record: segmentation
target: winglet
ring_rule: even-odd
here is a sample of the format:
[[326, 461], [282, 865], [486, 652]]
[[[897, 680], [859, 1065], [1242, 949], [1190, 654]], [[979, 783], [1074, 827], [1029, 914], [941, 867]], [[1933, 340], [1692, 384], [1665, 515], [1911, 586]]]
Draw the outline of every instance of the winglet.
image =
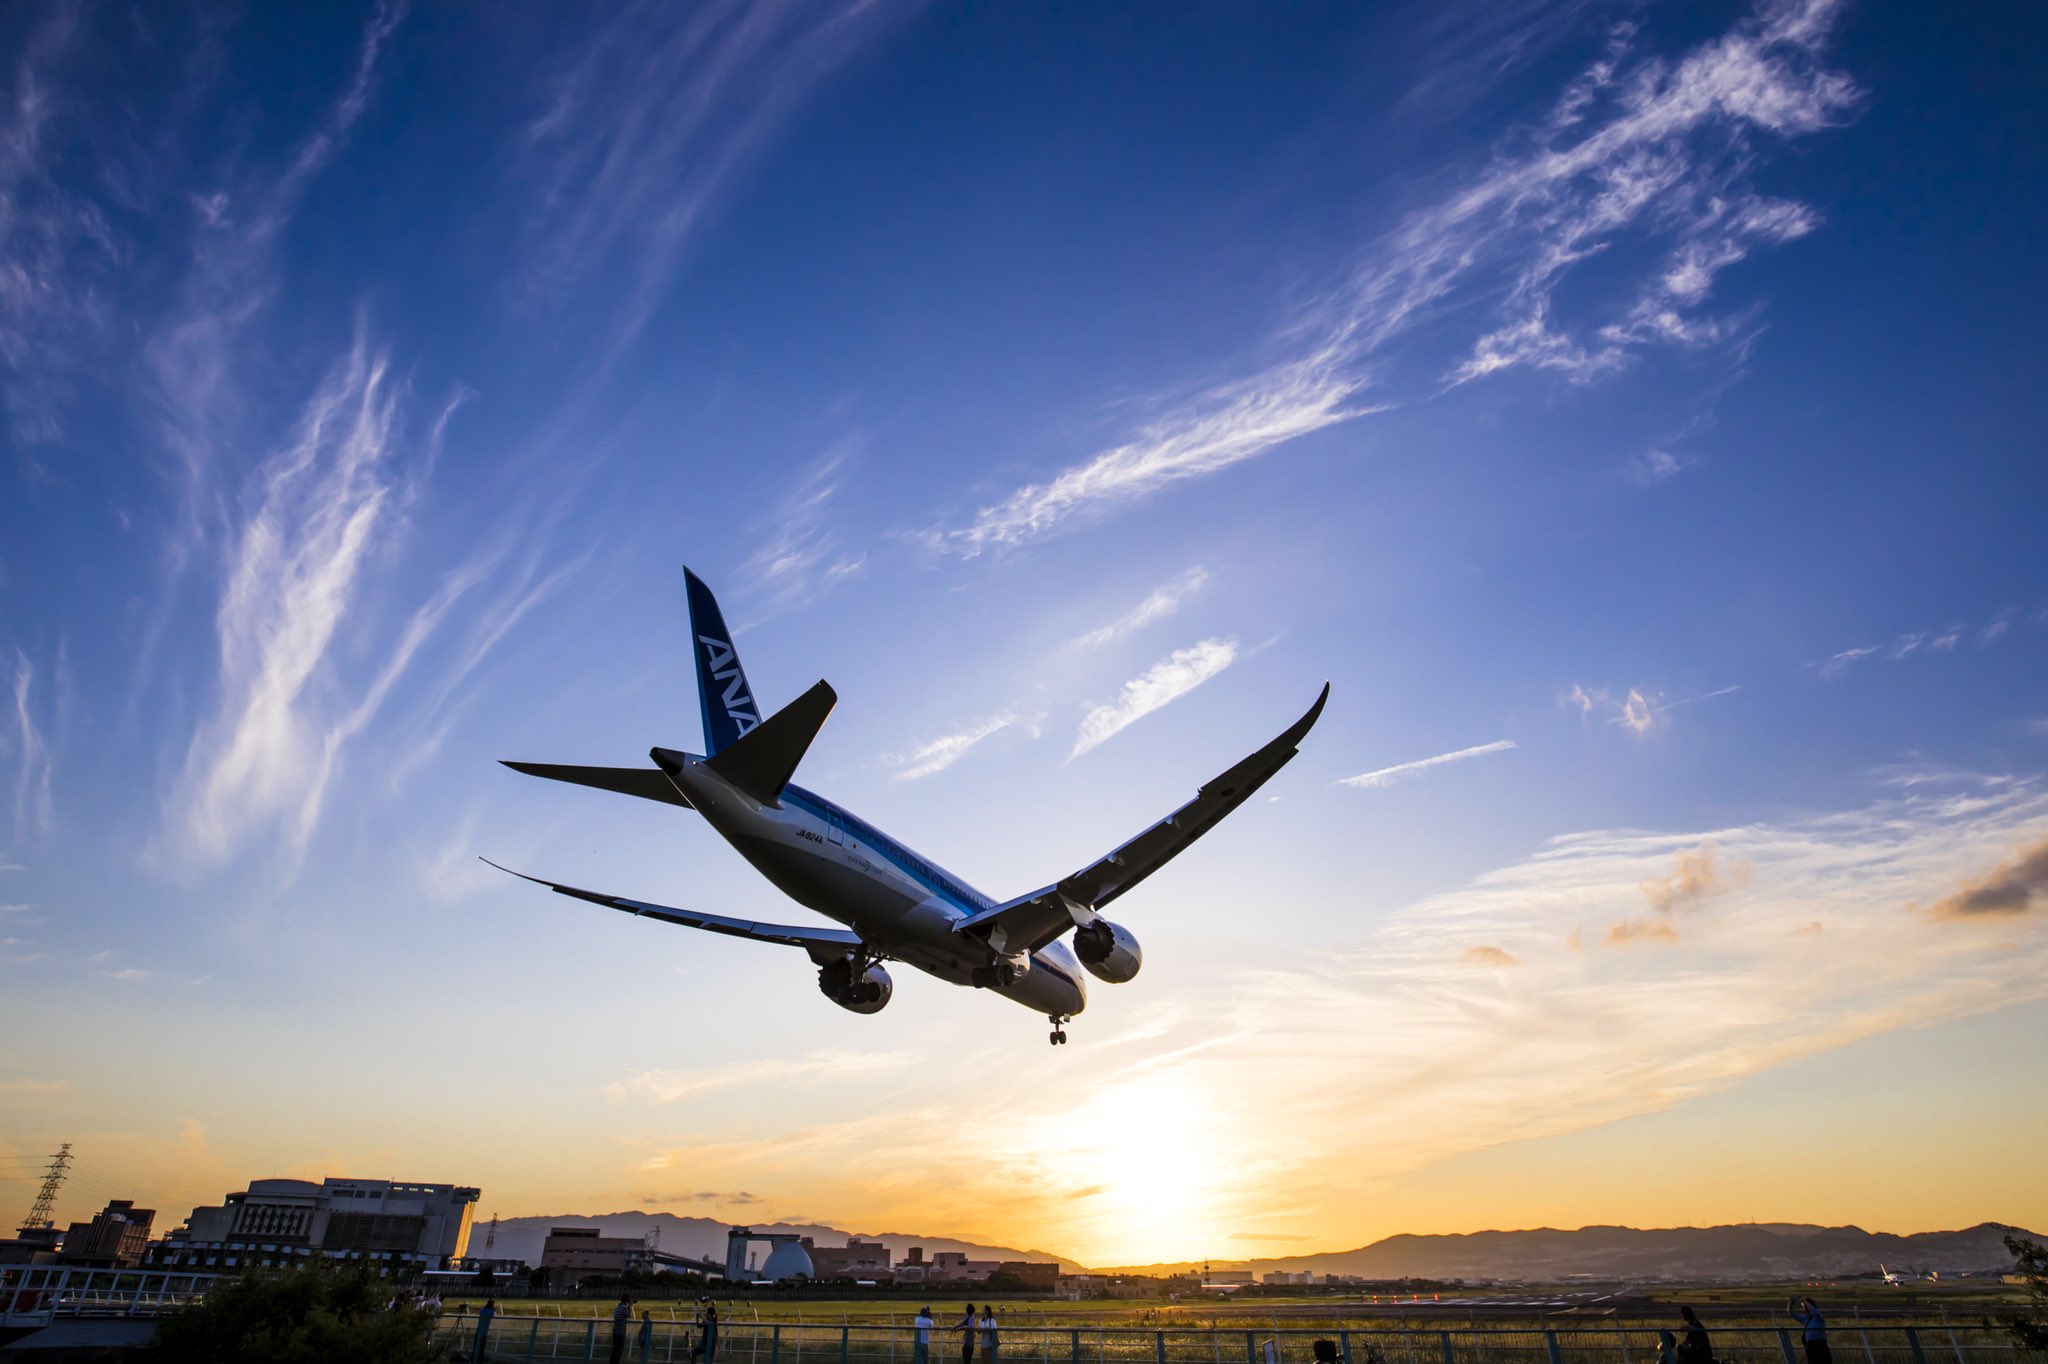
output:
[[835, 705], [837, 693], [823, 679], [807, 692], [705, 761], [708, 768], [748, 796], [764, 804], [774, 805]]

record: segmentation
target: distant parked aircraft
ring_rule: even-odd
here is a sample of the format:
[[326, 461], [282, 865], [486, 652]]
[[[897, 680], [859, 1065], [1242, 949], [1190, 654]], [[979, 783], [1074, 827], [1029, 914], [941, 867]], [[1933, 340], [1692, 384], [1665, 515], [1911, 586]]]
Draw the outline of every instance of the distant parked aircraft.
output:
[[791, 783], [791, 777], [837, 700], [824, 680], [764, 720], [710, 589], [684, 570], [707, 752], [701, 756], [655, 746], [650, 769], [505, 762], [519, 772], [691, 808], [786, 895], [847, 927], [783, 926], [668, 907], [522, 876], [568, 896], [679, 925], [802, 948], [817, 967], [820, 991], [843, 1008], [865, 1015], [885, 1007], [894, 987], [882, 962], [898, 960], [953, 984], [985, 988], [1049, 1016], [1054, 1045], [1066, 1041], [1064, 1025], [1086, 1007], [1082, 969], [1107, 983], [1128, 983], [1139, 971], [1142, 950], [1131, 932], [1098, 912], [1177, 855], [1243, 802], [1290, 760], [1327, 703], [1328, 684], [1305, 714], [1275, 739], [1200, 788], [1196, 798], [1099, 860], [1042, 889], [998, 903], [830, 801]]

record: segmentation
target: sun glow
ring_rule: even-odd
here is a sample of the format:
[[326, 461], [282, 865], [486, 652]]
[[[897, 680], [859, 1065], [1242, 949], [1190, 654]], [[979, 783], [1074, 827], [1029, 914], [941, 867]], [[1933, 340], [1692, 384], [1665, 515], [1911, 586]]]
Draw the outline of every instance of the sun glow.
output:
[[1066, 1166], [1075, 1174], [1076, 1222], [1088, 1261], [1101, 1265], [1137, 1264], [1188, 1256], [1190, 1248], [1219, 1244], [1245, 1170], [1232, 1152], [1243, 1148], [1226, 1130], [1225, 1115], [1210, 1095], [1186, 1075], [1159, 1073], [1113, 1081], [1079, 1110], [1061, 1119], [1042, 1149], [1067, 1149]]

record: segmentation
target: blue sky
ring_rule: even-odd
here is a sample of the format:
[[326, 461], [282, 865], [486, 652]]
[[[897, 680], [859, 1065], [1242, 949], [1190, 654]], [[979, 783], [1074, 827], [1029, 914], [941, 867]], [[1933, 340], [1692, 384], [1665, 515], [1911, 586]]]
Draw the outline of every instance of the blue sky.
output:
[[[1519, 1150], [1582, 1161], [1662, 1114], [1767, 1131], [1901, 1030], [1899, 1092], [1937, 1083], [1991, 1105], [2039, 1082], [2048, 876], [2048, 552], [2042, 545], [2044, 123], [2034, 20], [2009, 9], [1921, 15], [1856, 4], [953, 8], [858, 5], [212, 9], [22, 4], [0, 15], [0, 479], [0, 821], [1, 1175], [70, 1136], [108, 1183], [183, 1205], [279, 1169], [473, 1180], [504, 1213], [687, 1203], [1033, 1242], [1095, 1262], [1351, 1245], [1383, 1233], [1558, 1221], [1814, 1217], [1896, 1227], [2048, 1217], [2040, 1198], [1937, 1163], [1911, 1190], [1875, 1188], [1883, 1144], [1815, 1179], [1675, 1201], [1652, 1169], [1604, 1188], [1509, 1196]], [[842, 702], [802, 777], [997, 897], [1045, 883], [1133, 833], [1334, 687], [1316, 735], [1272, 791], [1126, 904], [1149, 959], [1132, 986], [1101, 989], [1061, 1054], [1021, 1010], [911, 981], [882, 1016], [850, 1022], [813, 991], [800, 959], [578, 911], [473, 860], [719, 911], [802, 918], [686, 816], [515, 778], [495, 758], [621, 763], [697, 740], [678, 571], [687, 562], [719, 591], [767, 705], [829, 676]], [[1082, 1193], [1050, 1149], [1167, 1112], [1173, 1155], [1102, 1140], [1083, 1190], [1166, 1180], [1176, 1197]], [[1482, 1205], [1457, 1171], [1481, 1159], [1509, 1172]], [[971, 1098], [1012, 1094], [999, 1134]], [[1002, 1181], [959, 1153], [996, 1144]], [[456, 1061], [449, 1043], [520, 1039]]]

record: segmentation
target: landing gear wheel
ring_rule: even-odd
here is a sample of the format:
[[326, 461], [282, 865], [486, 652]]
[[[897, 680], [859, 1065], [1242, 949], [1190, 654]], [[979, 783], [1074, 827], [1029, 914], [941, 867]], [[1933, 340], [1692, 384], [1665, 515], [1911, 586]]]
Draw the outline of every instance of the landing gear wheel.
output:
[[1052, 1045], [1065, 1045], [1067, 1038], [1064, 1028], [1065, 1018], [1058, 1016], [1051, 1016], [1050, 1020], [1053, 1024], [1053, 1029], [1050, 1035], [1049, 1040]]

